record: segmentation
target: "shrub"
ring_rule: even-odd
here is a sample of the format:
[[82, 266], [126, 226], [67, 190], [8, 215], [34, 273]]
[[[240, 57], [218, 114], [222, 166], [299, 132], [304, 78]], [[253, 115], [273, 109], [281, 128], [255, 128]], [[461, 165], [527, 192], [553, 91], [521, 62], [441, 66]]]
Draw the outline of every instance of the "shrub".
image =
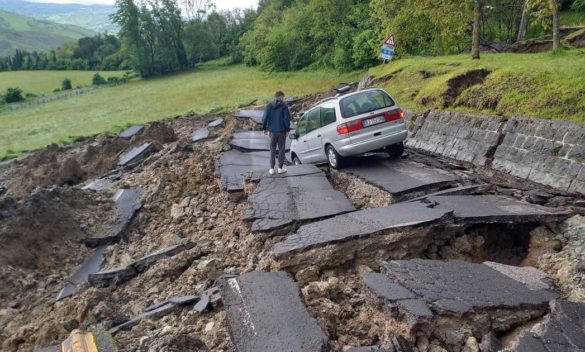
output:
[[27, 99], [32, 98], [37, 98], [38, 96], [37, 94], [31, 93], [26, 93], [25, 96]]
[[62, 81], [62, 83], [61, 90], [65, 91], [66, 90], [71, 90], [72, 88], [72, 84], [70, 79], [67, 78]]
[[107, 83], [107, 82], [99, 73], [95, 73], [92, 79], [92, 84], [95, 85], [102, 85]]
[[23, 91], [19, 88], [18, 87], [16, 88], [8, 88], [4, 96], [3, 95], [3, 100], [7, 103], [12, 103], [22, 101], [25, 99], [22, 95]]
[[60, 88], [56, 88], [52, 91], [55, 93], [59, 92], [62, 90]]

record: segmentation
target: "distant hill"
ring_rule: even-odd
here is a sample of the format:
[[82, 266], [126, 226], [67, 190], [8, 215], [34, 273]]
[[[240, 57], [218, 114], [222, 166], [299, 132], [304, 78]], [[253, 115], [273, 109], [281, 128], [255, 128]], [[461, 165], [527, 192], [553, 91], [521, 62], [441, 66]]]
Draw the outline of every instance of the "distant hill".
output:
[[0, 56], [6, 56], [14, 53], [16, 49], [31, 51], [47, 51], [61, 46], [66, 43], [76, 40], [82, 37], [95, 35], [95, 32], [78, 26], [58, 24], [53, 22], [39, 20], [14, 13], [0, 10]]
[[4, 10], [39, 19], [64, 24], [70, 24], [90, 29], [96, 32], [104, 32], [115, 33], [118, 31], [118, 27], [110, 21], [110, 15], [114, 13], [116, 9], [114, 6], [104, 5], [63, 4], [32, 2], [21, 0], [0, 0], [0, 10]]

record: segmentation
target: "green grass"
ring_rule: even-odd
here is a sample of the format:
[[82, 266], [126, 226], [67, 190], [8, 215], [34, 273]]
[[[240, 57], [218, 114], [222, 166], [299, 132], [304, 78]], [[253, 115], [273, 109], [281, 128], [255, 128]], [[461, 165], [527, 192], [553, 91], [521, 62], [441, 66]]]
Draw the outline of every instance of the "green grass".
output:
[[230, 66], [220, 67], [216, 64], [209, 64], [200, 67], [196, 71], [154, 79], [133, 81], [121, 86], [103, 89], [87, 94], [11, 112], [0, 114], [0, 157], [13, 156], [20, 152], [41, 148], [51, 143], [68, 142], [80, 136], [86, 136], [108, 131], [116, 131], [131, 123], [143, 123], [183, 114], [187, 112], [204, 113], [220, 108], [229, 109], [257, 98], [261, 101], [268, 101], [275, 90], [283, 90], [288, 96], [299, 96], [327, 90], [339, 82], [357, 80], [360, 73], [340, 74], [333, 71], [313, 71], [289, 73], [266, 73], [254, 68], [242, 66]]
[[562, 11], [560, 14], [560, 23], [563, 25], [568, 26], [585, 25], [585, 13], [583, 13], [575, 11]]
[[[3, 94], [7, 88], [13, 88], [18, 87], [26, 93], [32, 93], [40, 96], [42, 91], [47, 95], [51, 95], [55, 88], [61, 88], [62, 81], [66, 78], [71, 79], [73, 87], [83, 87], [90, 86], [95, 72], [91, 71], [11, 71], [7, 72], [0, 72], [0, 94]], [[114, 76], [121, 77], [124, 75], [125, 71], [105, 71], [99, 73], [105, 78]]]
[[[457, 101], [456, 106], [448, 109], [503, 114], [509, 116], [525, 116], [585, 122], [585, 80], [582, 73], [585, 66], [585, 50], [567, 50], [558, 53], [522, 54], [482, 54], [481, 60], [471, 60], [469, 55], [461, 55], [427, 58], [418, 57], [401, 59], [370, 70], [373, 75], [379, 77], [393, 74], [392, 78], [379, 84], [392, 94], [405, 107], [419, 111], [442, 107], [442, 94], [447, 90], [447, 80], [470, 70], [485, 68], [492, 72], [483, 83], [469, 88], [462, 92]], [[426, 79], [419, 73], [423, 70], [431, 72], [432, 76]]]

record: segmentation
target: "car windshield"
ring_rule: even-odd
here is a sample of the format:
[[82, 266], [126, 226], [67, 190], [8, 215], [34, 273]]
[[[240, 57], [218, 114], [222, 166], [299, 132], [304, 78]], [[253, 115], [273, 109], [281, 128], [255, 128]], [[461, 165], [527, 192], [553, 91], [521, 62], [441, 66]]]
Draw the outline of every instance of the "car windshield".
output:
[[340, 107], [343, 118], [349, 118], [366, 113], [392, 106], [396, 103], [383, 91], [379, 90], [373, 90], [360, 93], [345, 98], [340, 101]]

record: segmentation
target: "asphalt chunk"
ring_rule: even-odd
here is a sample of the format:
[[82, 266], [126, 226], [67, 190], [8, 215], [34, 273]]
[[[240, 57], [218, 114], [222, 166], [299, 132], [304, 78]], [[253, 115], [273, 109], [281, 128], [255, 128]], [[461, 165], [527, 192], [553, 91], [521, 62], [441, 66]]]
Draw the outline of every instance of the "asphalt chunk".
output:
[[208, 128], [206, 127], [204, 127], [197, 130], [192, 133], [191, 138], [192, 142], [196, 142], [208, 139], [210, 136], [210, 132]]
[[253, 220], [252, 231], [266, 232], [294, 222], [313, 220], [332, 216], [357, 210], [344, 194], [333, 189], [323, 172], [313, 165], [301, 165], [289, 167], [290, 174], [285, 176], [264, 174], [261, 179], [253, 194], [248, 198], [250, 205], [246, 210], [246, 219]]
[[151, 153], [154, 148], [153, 144], [149, 142], [145, 142], [140, 146], [133, 148], [119, 157], [118, 165], [123, 167], [132, 165], [143, 159], [150, 153]]
[[216, 162], [215, 169], [225, 190], [229, 192], [241, 192], [244, 188], [244, 174], [255, 170], [262, 169], [268, 170], [270, 166], [269, 160], [270, 156], [270, 152], [256, 152], [244, 153], [237, 151], [229, 151], [222, 154], [220, 158]]
[[224, 119], [222, 118], [216, 118], [208, 123], [207, 127], [211, 128], [215, 128], [223, 125], [224, 123]]
[[[266, 135], [261, 131], [241, 131], [233, 134], [230, 144], [233, 147], [243, 151], [270, 151], [270, 137]], [[285, 149], [286, 151], [290, 150], [291, 140], [287, 138], [286, 143]]]
[[442, 188], [454, 185], [457, 180], [455, 176], [445, 171], [433, 168], [416, 162], [401, 160], [381, 160], [375, 158], [373, 159], [365, 159], [358, 165], [344, 169], [343, 172], [353, 175], [391, 194], [395, 202], [401, 201], [420, 196], [424, 194], [436, 191]]
[[316, 320], [309, 313], [301, 299], [299, 287], [287, 273], [281, 272], [252, 272], [239, 277], [223, 280], [220, 286], [228, 321], [228, 326], [232, 340], [239, 352], [320, 352], [326, 349], [328, 339], [319, 326]]
[[71, 296], [78, 292], [78, 288], [75, 286], [78, 284], [84, 284], [88, 282], [89, 275], [93, 273], [98, 272], [101, 268], [105, 260], [105, 247], [97, 248], [92, 255], [89, 256], [80, 266], [77, 270], [71, 277], [68, 284], [66, 284], [62, 290], [58, 294], [56, 300], [58, 301]]
[[258, 124], [262, 124], [263, 114], [263, 110], [242, 109], [242, 110], [237, 111], [234, 115], [235, 117], [240, 118], [248, 118], [257, 123]]
[[141, 132], [144, 128], [144, 126], [142, 125], [133, 125], [120, 133], [119, 136], [119, 137], [123, 138], [128, 139], [132, 138], [133, 136]]
[[453, 211], [454, 216], [457, 221], [467, 223], [516, 223], [539, 222], [562, 220], [569, 216], [566, 212], [555, 209], [519, 201], [510, 197], [494, 195], [483, 195], [479, 196], [467, 195], [456, 195], [454, 196], [433, 196], [427, 197], [427, 201], [431, 203], [435, 209], [447, 209]]

